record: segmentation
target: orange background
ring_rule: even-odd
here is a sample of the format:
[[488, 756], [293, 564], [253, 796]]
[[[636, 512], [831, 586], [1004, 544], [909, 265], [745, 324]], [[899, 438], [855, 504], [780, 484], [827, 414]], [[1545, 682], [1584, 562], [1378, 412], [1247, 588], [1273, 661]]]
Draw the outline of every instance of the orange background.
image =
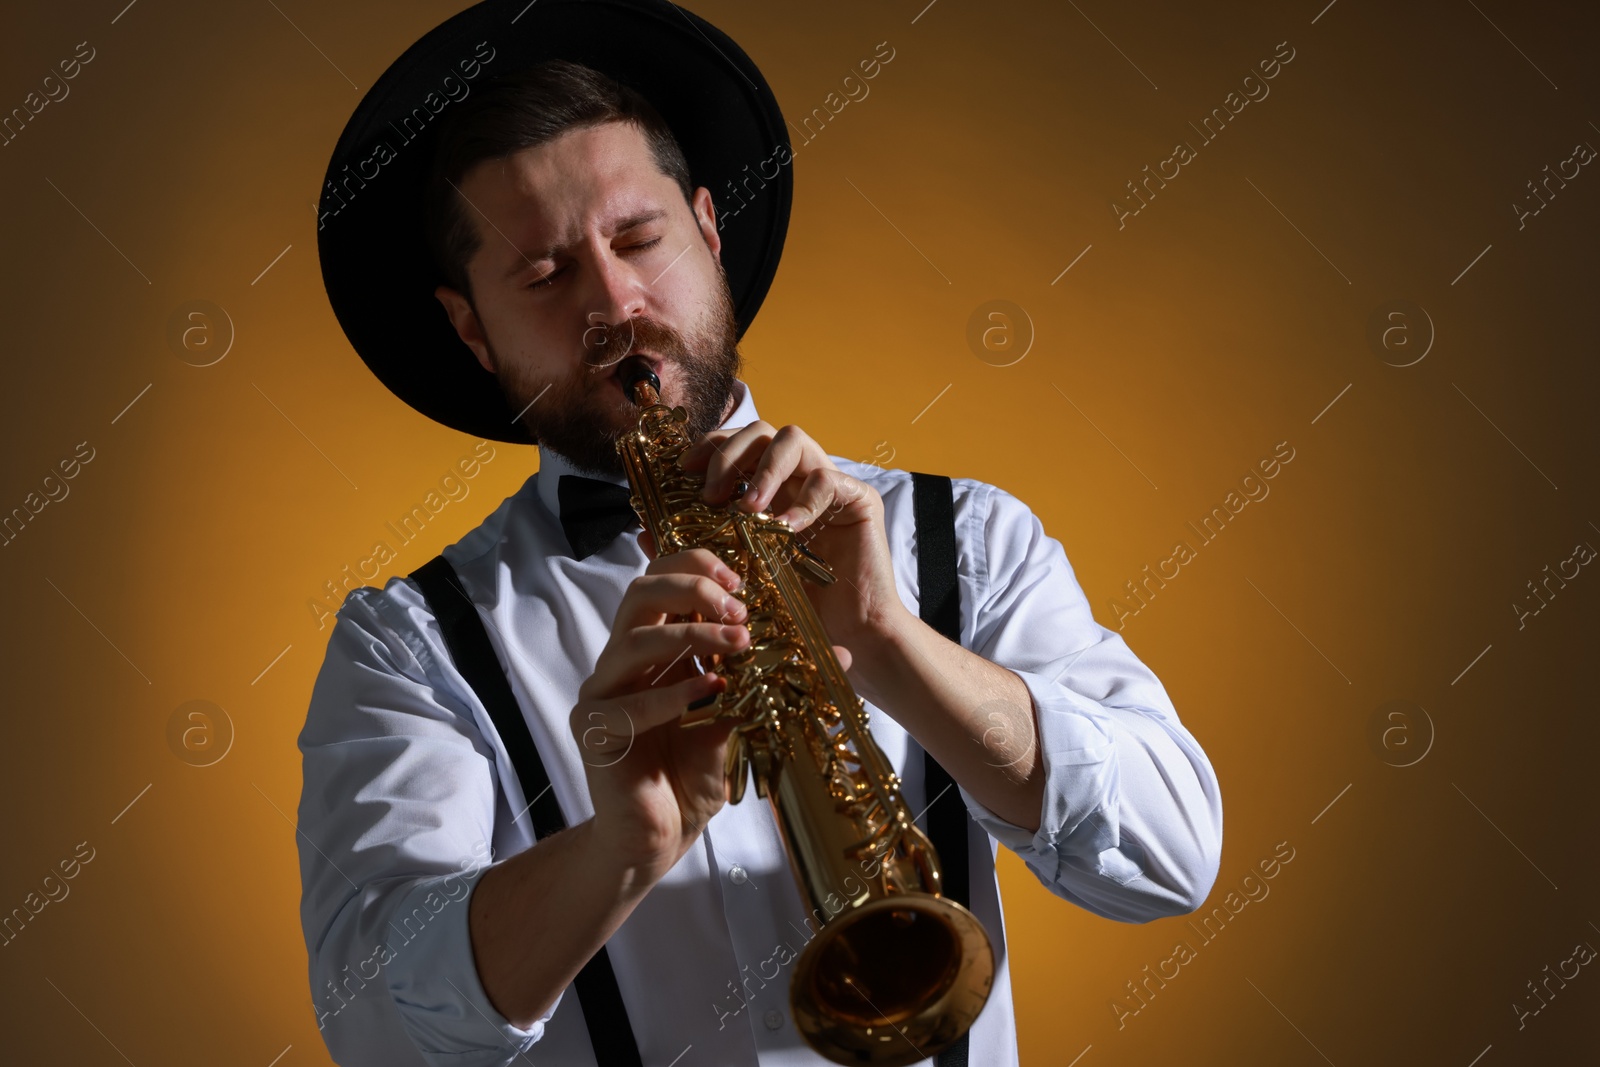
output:
[[[1101, 622], [1114, 626], [1116, 598], [1283, 440], [1296, 458], [1121, 631], [1162, 679], [1219, 773], [1226, 811], [1223, 865], [1207, 912], [1283, 841], [1295, 857], [1210, 945], [1176, 919], [1117, 925], [1051, 897], [1009, 853], [1001, 863], [1024, 1064], [1591, 1063], [1599, 1051], [1600, 973], [1588, 966], [1519, 1031], [1512, 1004], [1582, 941], [1600, 947], [1592, 678], [1600, 579], [1586, 567], [1520, 628], [1513, 604], [1582, 542], [1600, 546], [1594, 435], [1598, 177], [1586, 166], [1520, 229], [1512, 204], [1582, 141], [1598, 146], [1593, 15], [1552, 4], [1270, 4], [824, 3], [771, 7], [707, 0], [693, 5], [757, 60], [792, 119], [811, 111], [883, 40], [895, 57], [808, 145], [795, 136], [797, 193], [785, 260], [743, 349], [763, 417], [801, 425], [835, 454], [899, 466], [985, 479], [1020, 495], [1063, 543]], [[474, 445], [393, 400], [353, 354], [328, 307], [316, 262], [314, 202], [333, 143], [362, 93], [404, 48], [458, 8], [450, 3], [211, 5], [113, 2], [13, 12], [1, 43], [0, 109], [10, 110], [85, 39], [96, 56], [0, 155], [6, 270], [2, 512], [20, 505], [85, 440], [95, 456], [0, 553], [10, 607], [2, 913], [19, 906], [82, 841], [94, 850], [69, 887], [0, 951], [8, 1058], [17, 1063], [323, 1064], [306, 981], [292, 820], [301, 779], [295, 742], [327, 637], [307, 605]], [[408, 571], [471, 528], [533, 471], [533, 450], [498, 445], [496, 458], [376, 580]], [[225, 358], [204, 368], [180, 361], [165, 336], [174, 310], [194, 299], [224, 307], [237, 334]], [[1422, 305], [1437, 337], [1420, 363], [1392, 367], [1366, 341], [1369, 316], [1395, 298]], [[196, 698], [225, 708], [236, 737], [219, 763], [188, 766], [167, 741], [174, 710]], [[973, 310], [998, 298], [1024, 308], [1035, 336], [1021, 360], [979, 359], [965, 339]], [[1190, 130], [1284, 40], [1296, 55], [1210, 145]], [[1110, 202], [1183, 138], [1199, 155], [1119, 230]], [[1112, 1004], [1183, 938], [1198, 955], [1121, 1026]], [[1369, 736], [1374, 713], [1392, 699], [1421, 705], [1429, 719], [1394, 720], [1387, 748]]]

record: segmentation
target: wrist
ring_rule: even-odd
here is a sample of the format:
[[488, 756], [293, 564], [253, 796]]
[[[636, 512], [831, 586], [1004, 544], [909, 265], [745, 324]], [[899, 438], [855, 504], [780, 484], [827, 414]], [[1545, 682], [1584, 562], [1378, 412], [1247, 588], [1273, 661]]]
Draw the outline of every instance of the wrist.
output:
[[617, 820], [604, 818], [598, 814], [573, 829], [582, 832], [583, 867], [597, 877], [599, 884], [615, 888], [619, 901], [638, 901], [675, 865], [682, 853], [674, 847], [651, 840], [654, 835], [621, 825]]
[[852, 657], [851, 681], [860, 696], [872, 703], [887, 710], [889, 695], [901, 686], [907, 660], [916, 655], [920, 629], [926, 629], [926, 625], [897, 601], [893, 608], [877, 617], [852, 640], [839, 642], [850, 650]]

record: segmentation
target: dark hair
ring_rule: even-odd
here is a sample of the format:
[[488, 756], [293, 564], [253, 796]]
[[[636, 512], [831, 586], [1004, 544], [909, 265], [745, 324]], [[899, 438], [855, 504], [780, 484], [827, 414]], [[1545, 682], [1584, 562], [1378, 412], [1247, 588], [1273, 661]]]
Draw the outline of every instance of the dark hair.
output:
[[441, 125], [428, 180], [425, 207], [425, 235], [430, 252], [447, 285], [472, 299], [466, 266], [479, 247], [479, 235], [471, 212], [451, 184], [459, 185], [465, 173], [482, 161], [503, 159], [519, 150], [544, 144], [567, 131], [617, 121], [631, 122], [641, 130], [660, 171], [677, 182], [688, 204], [692, 199], [693, 187], [687, 162], [669, 126], [644, 96], [597, 70], [557, 58], [494, 79], [452, 111]]

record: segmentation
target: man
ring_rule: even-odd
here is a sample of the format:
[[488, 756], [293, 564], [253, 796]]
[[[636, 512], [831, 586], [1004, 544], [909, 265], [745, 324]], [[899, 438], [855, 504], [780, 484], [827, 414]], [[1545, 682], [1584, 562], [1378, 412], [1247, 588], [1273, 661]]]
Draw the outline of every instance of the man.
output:
[[[764, 262], [742, 267], [736, 302], [715, 201], [661, 115], [642, 97], [588, 66], [553, 60], [502, 76], [441, 120], [423, 189], [436, 297], [456, 341], [500, 392], [514, 428], [539, 444], [538, 473], [444, 555], [485, 627], [569, 829], [536, 836], [528, 812], [547, 798], [525, 795], [505, 732], [463, 670], [415, 579], [352, 591], [339, 614], [301, 738], [305, 778], [300, 814], [304, 922], [319, 1029], [339, 1063], [590, 1064], [607, 1038], [590, 995], [572, 984], [597, 953], [608, 961], [640, 1060], [653, 1064], [821, 1064], [789, 1017], [787, 963], [814, 933], [766, 802], [727, 804], [722, 768], [731, 722], [686, 731], [678, 720], [726, 684], [694, 661], [748, 644], [738, 575], [701, 548], [657, 557], [647, 533], [626, 536], [579, 521], [603, 483], [627, 484], [614, 444], [639, 418], [618, 372], [626, 356], [644, 357], [698, 439], [683, 465], [706, 474], [706, 501], [754, 510], [784, 518], [839, 577], [807, 591], [916, 813], [932, 806], [921, 753], [946, 768], [971, 819], [971, 904], [995, 948], [995, 985], [965, 1044], [973, 1064], [1015, 1064], [1015, 1034], [993, 848], [1011, 846], [1053, 893], [1112, 919], [1141, 922], [1198, 908], [1216, 877], [1221, 807], [1214, 773], [1154, 675], [1093, 618], [1061, 549], [1017, 498], [981, 481], [954, 479], [953, 502], [962, 641], [953, 643], [920, 618], [912, 476], [831, 456], [801, 428], [761, 422], [740, 372], [737, 339], [770, 279], [787, 214], [787, 197], [774, 190]], [[468, 421], [398, 379], [397, 360], [355, 325], [357, 300], [330, 277], [330, 294], [362, 356], [413, 405], [454, 426]], [[697, 64], [749, 62], [719, 35]], [[625, 53], [631, 16], [610, 12], [604, 38]], [[528, 12], [559, 27], [559, 2]], [[324, 270], [340, 261], [324, 237]], [[643, 21], [663, 5], [634, 5]]]

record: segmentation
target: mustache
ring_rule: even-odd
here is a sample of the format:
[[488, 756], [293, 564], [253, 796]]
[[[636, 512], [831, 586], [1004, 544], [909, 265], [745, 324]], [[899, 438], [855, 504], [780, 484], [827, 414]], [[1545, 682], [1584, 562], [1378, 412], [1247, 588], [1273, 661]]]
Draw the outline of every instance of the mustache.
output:
[[629, 356], [647, 351], [668, 362], [681, 362], [684, 349], [683, 341], [675, 331], [651, 319], [635, 318], [618, 325], [595, 325], [585, 331], [583, 363], [597, 373], [607, 373]]

